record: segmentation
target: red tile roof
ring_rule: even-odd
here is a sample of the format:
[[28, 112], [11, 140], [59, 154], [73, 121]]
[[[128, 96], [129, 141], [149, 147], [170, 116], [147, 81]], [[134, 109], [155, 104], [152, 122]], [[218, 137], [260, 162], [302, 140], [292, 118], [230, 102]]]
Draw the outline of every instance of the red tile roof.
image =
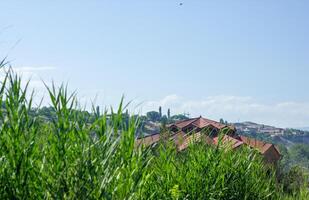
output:
[[[232, 148], [235, 149], [243, 145], [244, 144], [243, 142], [236, 139], [227, 135], [225, 135], [223, 136], [221, 141], [223, 145], [231, 145]], [[219, 141], [219, 137], [215, 137], [213, 140], [215, 145], [218, 145]]]
[[249, 138], [244, 136], [240, 136], [240, 140], [244, 143], [248, 145], [253, 148], [257, 149], [259, 152], [263, 154], [269, 149], [273, 146], [280, 155], [280, 153], [278, 149], [275, 145], [268, 143], [255, 139]]
[[[219, 130], [225, 128], [225, 127], [229, 127], [233, 130], [235, 130], [236, 129], [232, 126], [228, 126], [212, 120], [200, 117], [196, 118], [194, 118], [181, 121], [171, 124], [167, 127], [176, 127], [180, 130], [179, 131], [171, 135], [171, 139], [173, 139], [178, 146], [182, 141], [184, 144], [181, 148], [185, 147], [183, 146], [189, 146], [185, 144], [190, 142], [190, 137], [186, 136], [187, 133], [182, 132], [182, 129], [190, 126], [191, 125], [197, 128], [201, 129], [209, 127], [219, 129]], [[142, 138], [137, 139], [136, 144], [138, 145], [143, 144], [146, 146], [152, 145], [160, 140], [160, 134], [156, 134]]]
[[[228, 126], [205, 118], [200, 117], [177, 122], [168, 126], [168, 127], [176, 127], [180, 130], [177, 132], [170, 132], [173, 134], [169, 136], [169, 139], [173, 141], [177, 147], [178, 151], [185, 150], [192, 142], [196, 142], [200, 141], [204, 138], [206, 143], [218, 145], [219, 141], [219, 137], [212, 138], [208, 136], [204, 135], [200, 132], [195, 133], [189, 132], [191, 133], [186, 133], [181, 130], [192, 125], [197, 128], [201, 129], [209, 127], [213, 127], [220, 130], [220, 129], [228, 127], [235, 132], [236, 129], [232, 126]], [[258, 140], [249, 138], [244, 136], [233, 135], [231, 136], [225, 134], [222, 138], [222, 144], [229, 144], [234, 149], [244, 145], [247, 145], [253, 148], [258, 150], [261, 154], [265, 154], [270, 148], [274, 147], [275, 151], [277, 151], [276, 155], [277, 159], [280, 159], [280, 153], [278, 149], [275, 145]], [[136, 145], [142, 145], [148, 146], [152, 145], [160, 140], [161, 134], [155, 134], [153, 135], [142, 138], [136, 139]]]
[[186, 150], [184, 149], [188, 148], [188, 146], [192, 143], [201, 141], [201, 138], [202, 136], [200, 132], [196, 133], [195, 133], [185, 137], [183, 141], [183, 142], [177, 144], [177, 147], [179, 151]]
[[185, 120], [178, 122], [175, 123], [170, 125], [169, 127], [176, 126], [177, 128], [182, 129], [190, 125], [192, 125], [198, 128], [202, 129], [208, 127], [213, 127], [218, 129], [222, 129], [226, 127], [230, 127], [232, 129], [236, 129], [232, 126], [228, 126], [224, 124], [222, 124], [213, 120], [208, 119], [201, 117], [197, 117], [199, 118], [196, 118]]
[[146, 146], [152, 145], [153, 144], [159, 141], [160, 139], [160, 134], [156, 134], [148, 136], [141, 138], [137, 139], [136, 141], [136, 145], [140, 145], [142, 144]]
[[191, 124], [197, 120], [199, 118], [192, 118], [194, 119], [190, 119], [177, 122], [171, 125], [174, 125], [179, 128], [181, 129]]
[[227, 126], [218, 122], [211, 120], [200, 117], [200, 118], [197, 119], [193, 124], [197, 126], [199, 128], [204, 128], [208, 126], [212, 126], [218, 129], [221, 129], [227, 127]]

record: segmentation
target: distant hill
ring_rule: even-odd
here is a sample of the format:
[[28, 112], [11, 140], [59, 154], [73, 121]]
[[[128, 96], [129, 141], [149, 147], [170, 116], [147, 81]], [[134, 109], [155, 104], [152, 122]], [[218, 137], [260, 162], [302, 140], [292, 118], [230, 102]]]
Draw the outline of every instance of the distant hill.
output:
[[240, 123], [232, 123], [236, 128], [238, 131], [242, 132], [246, 132], [251, 133], [249, 132], [261, 133], [265, 133], [271, 135], [281, 135], [285, 133], [285, 129], [279, 128], [275, 128], [277, 127], [262, 124], [258, 124], [253, 122], [244, 122]]
[[241, 123], [232, 123], [236, 128], [238, 133], [242, 135], [244, 135], [256, 138], [263, 140], [266, 140], [273, 143], [285, 145], [287, 147], [289, 147], [295, 144], [309, 144], [309, 131], [289, 128], [284, 129], [262, 124], [258, 124], [253, 122], [243, 122]]
[[297, 129], [305, 131], [309, 131], [309, 127], [300, 127], [298, 128], [294, 128]]

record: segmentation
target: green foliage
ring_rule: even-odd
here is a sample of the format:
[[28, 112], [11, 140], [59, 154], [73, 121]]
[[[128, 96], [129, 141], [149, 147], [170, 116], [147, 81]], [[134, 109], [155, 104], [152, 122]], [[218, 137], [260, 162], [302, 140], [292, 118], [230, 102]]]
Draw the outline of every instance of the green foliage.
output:
[[301, 167], [297, 166], [293, 166], [287, 173], [282, 174], [279, 180], [281, 184], [282, 190], [285, 193], [282, 193], [280, 198], [283, 199], [309, 199], [308, 180], [308, 175], [305, 169]]
[[285, 191], [291, 194], [295, 193], [299, 193], [302, 186], [306, 184], [306, 180], [304, 172], [302, 168], [298, 166], [295, 166], [290, 169], [288, 173], [284, 175], [282, 179], [283, 187], [284, 191]]
[[[52, 106], [41, 109], [32, 108], [33, 95], [28, 95], [28, 83], [24, 87], [20, 78], [10, 70], [5, 76], [1, 83], [0, 92], [0, 145], [0, 199], [7, 199], [278, 199], [282, 193], [274, 178], [274, 171], [265, 166], [258, 155], [247, 149], [240, 150], [236, 152], [226, 148], [214, 147], [203, 144], [192, 144], [185, 152], [178, 152], [171, 142], [167, 140], [161, 143], [155, 148], [136, 146], [135, 137], [141, 125], [141, 118], [122, 113], [126, 110], [122, 99], [117, 110], [109, 109], [100, 114], [96, 108], [91, 114], [79, 108], [76, 96], [68, 92], [67, 87], [63, 85], [58, 88], [53, 85], [50, 87], [46, 86]], [[47, 116], [48, 120], [42, 118], [42, 113]]]
[[182, 114], [177, 114], [179, 115], [173, 115], [171, 118], [170, 116], [171, 120], [172, 121], [176, 121], [189, 119], [186, 115]]
[[307, 144], [296, 144], [287, 149], [284, 145], [279, 145], [280, 151], [281, 155], [282, 153], [282, 158], [280, 163], [281, 165], [281, 167], [284, 172], [288, 172], [289, 170], [295, 166], [298, 166], [302, 168], [306, 171], [309, 171], [309, 145]]
[[151, 121], [157, 122], [160, 121], [161, 117], [159, 112], [153, 111], [149, 111], [151, 112], [147, 112], [146, 117], [147, 115], [147, 118]]
[[53, 116], [51, 121], [38, 120], [37, 113], [32, 107], [32, 96], [27, 100], [27, 85], [22, 89], [21, 79], [14, 72], [9, 72], [1, 83], [0, 97], [0, 103], [5, 105], [1, 110], [0, 115], [1, 126], [0, 131], [0, 195], [1, 199], [109, 199], [139, 199], [143, 187], [149, 176], [146, 172], [151, 158], [148, 151], [134, 146], [136, 129], [139, 125], [139, 119], [131, 118], [125, 124], [122, 114], [124, 107], [122, 101], [117, 111], [102, 115], [97, 115], [93, 123], [86, 123], [88, 116], [83, 112], [77, 112], [77, 102], [74, 94], [69, 94], [65, 86], [47, 88], [51, 100]]
[[202, 143], [198, 144], [192, 144], [188, 150], [179, 153], [170, 145], [164, 143], [159, 146], [157, 150], [157, 154], [152, 165], [154, 170], [150, 180], [146, 186], [149, 192], [146, 196], [152, 196], [151, 192], [156, 191], [156, 195], [152, 199], [271, 199], [276, 198], [276, 194], [275, 181], [274, 176], [266, 173], [267, 169], [262, 163], [260, 157], [253, 152], [245, 149], [236, 153], [230, 149], [222, 148], [213, 148]]
[[168, 119], [166, 115], [162, 116], [161, 120], [161, 124], [165, 126], [168, 122]]
[[31, 196], [33, 190], [37, 185], [32, 182], [32, 178], [36, 176], [36, 169], [32, 169], [37, 153], [37, 146], [35, 143], [35, 138], [38, 132], [38, 124], [35, 118], [30, 118], [28, 114], [32, 104], [31, 97], [29, 101], [26, 100], [26, 95], [28, 84], [28, 82], [24, 88], [21, 88], [21, 79], [12, 73], [7, 73], [5, 79], [1, 84], [0, 97], [0, 104], [4, 103], [5, 109], [1, 108], [0, 117], [1, 122], [0, 135], [0, 193], [5, 197], [10, 197], [21, 198], [24, 196]]
[[159, 110], [159, 115], [161, 119], [162, 116], [162, 107], [160, 105]]
[[296, 162], [301, 165], [308, 168], [309, 166], [309, 145], [307, 144], [297, 144], [293, 146], [289, 149], [289, 154], [292, 159], [293, 157], [293, 161], [295, 165], [295, 161]]

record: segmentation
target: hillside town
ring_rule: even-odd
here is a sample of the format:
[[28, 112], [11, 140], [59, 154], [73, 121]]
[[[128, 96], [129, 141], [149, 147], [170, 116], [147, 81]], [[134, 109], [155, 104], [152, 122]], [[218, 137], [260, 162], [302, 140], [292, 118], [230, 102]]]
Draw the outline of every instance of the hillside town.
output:
[[[238, 131], [246, 133], [253, 133], [251, 132], [259, 133], [263, 133], [268, 134], [273, 136], [278, 135], [282, 135], [285, 133], [285, 129], [281, 128], [278, 128], [271, 126], [260, 124], [255, 123], [251, 122], [245, 122], [241, 123], [233, 123], [233, 124], [236, 128]], [[296, 132], [295, 133], [296, 135]]]

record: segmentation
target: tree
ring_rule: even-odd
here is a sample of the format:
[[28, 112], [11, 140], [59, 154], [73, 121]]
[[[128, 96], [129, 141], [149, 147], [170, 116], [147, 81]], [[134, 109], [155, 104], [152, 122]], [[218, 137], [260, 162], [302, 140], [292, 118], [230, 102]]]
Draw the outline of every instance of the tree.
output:
[[173, 121], [177, 121], [189, 119], [186, 115], [182, 114], [177, 114], [179, 115], [175, 115], [171, 117], [172, 122]]
[[161, 118], [161, 122], [162, 126], [166, 126], [166, 125], [168, 121], [168, 119], [166, 115], [165, 115]]
[[147, 112], [146, 117], [147, 115], [148, 120], [153, 121], [160, 121], [160, 116], [159, 112], [153, 111], [149, 111], [151, 112]]
[[161, 119], [162, 116], [162, 107], [160, 105], [159, 110], [159, 115]]
[[169, 120], [171, 116], [170, 115], [170, 107], [167, 112], [167, 117]]
[[291, 164], [297, 164], [301, 166], [307, 167], [308, 169], [309, 163], [309, 145], [305, 144], [295, 144], [297, 145], [293, 145], [289, 150], [289, 155]]
[[222, 124], [228, 125], [228, 121], [227, 121], [222, 118], [221, 117], [219, 122]]

